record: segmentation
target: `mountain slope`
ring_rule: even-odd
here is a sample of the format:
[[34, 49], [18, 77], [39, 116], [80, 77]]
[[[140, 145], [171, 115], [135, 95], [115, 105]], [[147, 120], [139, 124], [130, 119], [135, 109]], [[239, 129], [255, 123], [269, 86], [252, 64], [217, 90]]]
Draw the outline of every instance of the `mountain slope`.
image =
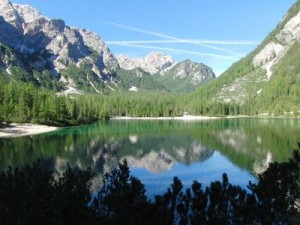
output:
[[215, 74], [213, 72], [211, 68], [201, 63], [196, 63], [189, 60], [185, 60], [185, 61], [178, 63], [171, 68], [156, 79], [167, 87], [170, 91], [179, 92], [189, 92], [193, 91], [198, 87], [207, 81], [215, 78]]
[[212, 70], [204, 65], [187, 61], [177, 64], [171, 57], [160, 52], [154, 52], [142, 58], [130, 58], [124, 55], [118, 56], [118, 61], [97, 34], [83, 29], [74, 28], [66, 25], [64, 21], [59, 19], [49, 19], [30, 6], [11, 3], [7, 0], [0, 0], [0, 58], [1, 80], [8, 82], [12, 80], [19, 82], [31, 82], [37, 87], [54, 89], [68, 93], [77, 93], [92, 92], [104, 94], [122, 88], [128, 89], [132, 86], [149, 90], [177, 91], [190, 92], [207, 80], [215, 77]]
[[138, 91], [139, 88], [152, 91], [168, 91], [168, 90], [164, 85], [159, 82], [149, 73], [140, 68], [133, 68], [135, 69], [128, 70], [122, 69], [118, 69], [116, 72], [118, 80], [121, 83], [119, 84], [125, 88], [125, 89], [134, 91]]
[[10, 81], [23, 82], [28, 83], [32, 83], [36, 86], [54, 90], [57, 91], [61, 90], [65, 87], [61, 84], [60, 84], [56, 77], [51, 74], [48, 70], [38, 71], [33, 68], [32, 63], [42, 60], [39, 56], [34, 54], [29, 56], [21, 54], [12, 49], [6, 45], [0, 43], [0, 79], [6, 83]]
[[[142, 58], [131, 58], [125, 55], [121, 55], [117, 57], [120, 67], [126, 70], [130, 70], [140, 68], [147, 72], [155, 78], [157, 82], [164, 86], [169, 90], [175, 92], [190, 92], [194, 90], [205, 82], [211, 79], [216, 78], [211, 68], [201, 63], [197, 63], [186, 60], [182, 62], [177, 63], [173, 60], [171, 56], [165, 55], [161, 52], [153, 52]], [[150, 79], [147, 75], [140, 79]]]
[[284, 112], [296, 112], [300, 110], [300, 105], [294, 100], [300, 97], [300, 90], [299, 75], [300, 66], [298, 62], [300, 54], [299, 44], [300, 36], [300, 1], [297, 1], [291, 8], [279, 24], [253, 52], [233, 65], [217, 79], [204, 86], [195, 94], [199, 101], [208, 102], [211, 104], [229, 104], [239, 106], [245, 114], [260, 114], [265, 113], [284, 114]]
[[[90, 89], [97, 89], [93, 86], [98, 86], [108, 80], [115, 76], [114, 70], [119, 68], [118, 62], [105, 44], [98, 35], [92, 32], [81, 29], [73, 28], [66, 25], [63, 20], [55, 19], [49, 19], [43, 16], [35, 9], [27, 5], [12, 4], [6, 0], [0, 0], [0, 41], [3, 45], [7, 46], [19, 55], [19, 59], [23, 60], [23, 64], [17, 63], [21, 68], [32, 75], [35, 70], [41, 73], [48, 71], [62, 83], [70, 87], [77, 88], [82, 88], [78, 85], [79, 81], [75, 77], [65, 76], [61, 75], [66, 73], [62, 72], [73, 66], [88, 69], [93, 79], [88, 79], [87, 74], [81, 74], [80, 79], [84, 81], [85, 85], [90, 86]], [[1, 67], [10, 67], [10, 64], [5, 64]]]

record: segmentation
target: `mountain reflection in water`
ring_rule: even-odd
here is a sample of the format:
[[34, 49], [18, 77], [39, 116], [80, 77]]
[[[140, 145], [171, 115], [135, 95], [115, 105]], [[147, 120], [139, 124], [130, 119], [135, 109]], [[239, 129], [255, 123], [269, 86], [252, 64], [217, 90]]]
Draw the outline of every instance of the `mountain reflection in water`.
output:
[[16, 138], [0, 139], [0, 167], [2, 171], [7, 169], [9, 165], [15, 167], [22, 167], [38, 160], [46, 167], [56, 172], [63, 172], [68, 165], [83, 168], [90, 167], [97, 175], [93, 181], [95, 190], [101, 185], [101, 176], [117, 167], [119, 161], [126, 159], [131, 168], [132, 174], [141, 179], [146, 185], [148, 191], [152, 193], [168, 186], [172, 181], [173, 176], [177, 176], [186, 184], [191, 184], [193, 179], [207, 184], [216, 179], [220, 180], [223, 172], [228, 173], [230, 181], [242, 185], [242, 183], [247, 184], [249, 179], [255, 179], [256, 174], [267, 168], [269, 161], [283, 161], [288, 159], [300, 138], [300, 119], [265, 119], [241, 118], [239, 119], [222, 119], [207, 121], [201, 121], [185, 123], [181, 121], [117, 121], [101, 122], [90, 125], [60, 129], [54, 132], [39, 135]]

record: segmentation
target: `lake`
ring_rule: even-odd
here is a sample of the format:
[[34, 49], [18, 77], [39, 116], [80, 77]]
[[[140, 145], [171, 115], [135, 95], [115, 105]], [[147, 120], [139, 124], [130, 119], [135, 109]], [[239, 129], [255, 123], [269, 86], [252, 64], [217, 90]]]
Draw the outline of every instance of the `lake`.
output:
[[101, 184], [101, 176], [117, 167], [119, 161], [126, 159], [130, 167], [131, 174], [137, 177], [145, 184], [148, 196], [164, 193], [171, 183], [174, 176], [178, 176], [185, 186], [190, 186], [195, 179], [207, 186], [211, 181], [220, 180], [224, 171], [228, 174], [230, 182], [245, 187], [250, 180], [255, 182], [257, 174], [263, 171], [271, 161], [285, 161], [292, 155], [292, 150], [297, 148], [297, 143], [300, 139], [300, 119], [234, 118], [236, 119], [220, 119], [190, 122], [169, 120], [114, 120], [76, 127], [62, 128], [52, 132], [38, 135], [15, 138], [0, 139], [0, 170], [6, 170], [9, 166], [22, 167], [38, 160], [47, 168], [57, 172], [63, 172], [68, 165], [84, 168], [90, 167], [98, 174], [93, 180], [93, 189], [97, 190]]

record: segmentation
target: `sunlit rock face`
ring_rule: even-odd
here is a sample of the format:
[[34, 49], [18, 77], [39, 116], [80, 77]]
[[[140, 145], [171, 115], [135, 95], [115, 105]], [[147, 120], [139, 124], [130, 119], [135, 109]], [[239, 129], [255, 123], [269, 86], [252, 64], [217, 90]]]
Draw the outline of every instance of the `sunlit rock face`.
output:
[[175, 79], [181, 79], [190, 78], [192, 85], [198, 85], [204, 81], [210, 80], [215, 78], [215, 75], [212, 69], [206, 65], [202, 63], [197, 63], [190, 60], [185, 60], [175, 65], [167, 72], [162, 75], [167, 76], [172, 76], [174, 80]]
[[8, 1], [0, 0], [0, 42], [10, 47], [20, 53], [26, 55], [36, 55], [40, 56], [40, 62], [32, 62], [33, 66], [37, 65], [35, 69], [39, 70], [48, 69], [52, 71], [58, 71], [65, 68], [70, 64], [74, 64], [78, 66], [83, 63], [91, 67], [93, 71], [102, 79], [106, 79], [110, 78], [114, 70], [119, 68], [119, 64], [104, 42], [96, 33], [82, 29], [74, 28], [66, 25], [64, 21], [60, 19], [50, 19], [42, 15], [35, 9], [27, 5], [12, 4]]
[[168, 55], [166, 55], [161, 52], [153, 52], [141, 58], [132, 58], [126, 55], [121, 55], [117, 56], [117, 59], [119, 63], [121, 68], [129, 70], [136, 68], [141, 68], [145, 71], [148, 72], [153, 75], [156, 74], [162, 74], [171, 68], [176, 64], [172, 57]]
[[268, 81], [272, 75], [272, 69], [273, 65], [277, 63], [282, 58], [292, 45], [296, 41], [300, 39], [300, 12], [287, 22], [283, 28], [276, 34], [275, 38], [266, 45], [253, 59], [253, 65], [257, 67], [260, 66], [266, 70]]

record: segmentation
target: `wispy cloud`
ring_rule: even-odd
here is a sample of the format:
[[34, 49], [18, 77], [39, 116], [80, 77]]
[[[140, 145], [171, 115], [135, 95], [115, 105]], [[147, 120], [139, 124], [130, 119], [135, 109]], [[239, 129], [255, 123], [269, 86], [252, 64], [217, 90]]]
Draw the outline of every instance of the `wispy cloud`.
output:
[[197, 55], [211, 57], [215, 58], [224, 59], [232, 61], [236, 61], [238, 59], [237, 57], [218, 54], [208, 53], [196, 51], [192, 51], [184, 50], [176, 48], [159, 47], [155, 46], [144, 45], [121, 42], [122, 43], [114, 43], [115, 45], [126, 46], [135, 47], [137, 48], [152, 49], [166, 51], [170, 51], [178, 53], [183, 53]]
[[[226, 49], [210, 45], [208, 44], [210, 43], [201, 42], [196, 40], [196, 41], [192, 39], [184, 39], [168, 35], [161, 33], [148, 30], [142, 29], [135, 27], [107, 21], [102, 21], [102, 23], [103, 23], [120, 28], [126, 30], [140, 33], [147, 34], [153, 36], [162, 38], [166, 39], [170, 41], [174, 41], [184, 43], [188, 43], [207, 48], [216, 50], [222, 52], [241, 57], [242, 55], [239, 53]], [[119, 43], [120, 45], [123, 44], [135, 44], [133, 43]], [[115, 43], [109, 42], [112, 44], [117, 44]]]
[[169, 40], [142, 40], [120, 41], [106, 41], [106, 43], [111, 44], [121, 45], [122, 44], [167, 44], [186, 43], [190, 43], [191, 41], [194, 43], [210, 44], [221, 45], [236, 45], [240, 46], [249, 45], [254, 45], [254, 46], [259, 44], [259, 42], [253, 41], [227, 41], [213, 40], [193, 39], [172, 40], [167, 39]]

